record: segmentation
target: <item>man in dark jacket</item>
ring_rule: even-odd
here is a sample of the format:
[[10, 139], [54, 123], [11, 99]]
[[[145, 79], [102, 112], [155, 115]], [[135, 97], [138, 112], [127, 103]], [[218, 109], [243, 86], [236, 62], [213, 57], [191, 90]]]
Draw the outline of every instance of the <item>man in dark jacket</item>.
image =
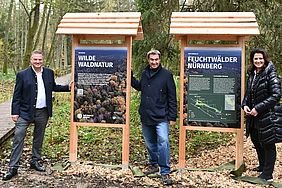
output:
[[159, 172], [159, 168], [160, 166], [160, 171], [162, 183], [166, 185], [172, 184], [172, 181], [170, 177], [170, 152], [168, 135], [169, 133], [169, 125], [175, 125], [177, 114], [177, 108], [176, 89], [172, 73], [161, 66], [160, 61], [160, 52], [156, 50], [152, 50], [147, 53], [147, 57], [149, 64], [144, 70], [140, 81], [136, 80], [132, 74], [131, 83], [132, 87], [141, 92], [141, 100], [139, 109], [140, 119], [141, 117], [143, 135], [149, 155], [149, 164], [146, 171], [144, 172], [146, 175]]
[[17, 174], [20, 158], [22, 154], [24, 145], [24, 140], [27, 128], [30, 123], [34, 123], [35, 127], [34, 127], [32, 151], [32, 158], [30, 164], [30, 168], [40, 171], [45, 171], [45, 167], [40, 164], [42, 147], [45, 129], [49, 118], [52, 116], [52, 91], [63, 92], [70, 91], [71, 84], [63, 86], [56, 84], [54, 78], [54, 72], [50, 69], [43, 67], [43, 56], [41, 51], [34, 51], [31, 55], [31, 67], [19, 72], [16, 77], [16, 81], [12, 103], [11, 117], [15, 124], [15, 132], [8, 172], [3, 176], [3, 180], [8, 180]]

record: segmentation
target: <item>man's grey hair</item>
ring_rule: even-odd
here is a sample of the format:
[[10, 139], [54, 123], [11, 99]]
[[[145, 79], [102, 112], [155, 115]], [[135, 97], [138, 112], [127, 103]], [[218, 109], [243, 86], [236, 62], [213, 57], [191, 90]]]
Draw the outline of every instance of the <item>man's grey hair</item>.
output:
[[161, 58], [161, 54], [160, 51], [153, 49], [152, 49], [148, 52], [147, 53], [147, 59], [149, 59], [149, 57], [151, 54], [156, 55], [160, 56], [158, 57]]
[[41, 54], [43, 57], [43, 52], [39, 50], [35, 50], [31, 53], [30, 60], [31, 60], [33, 55], [36, 54]]

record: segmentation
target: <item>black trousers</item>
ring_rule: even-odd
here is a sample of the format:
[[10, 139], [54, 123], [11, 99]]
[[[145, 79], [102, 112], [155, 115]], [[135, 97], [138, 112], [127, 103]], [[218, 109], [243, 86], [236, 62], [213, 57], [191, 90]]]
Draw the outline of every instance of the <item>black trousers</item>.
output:
[[41, 160], [42, 145], [43, 143], [44, 136], [46, 125], [47, 125], [49, 116], [48, 117], [48, 112], [47, 108], [43, 108], [43, 109], [36, 110], [34, 120], [35, 121], [29, 122], [20, 117], [19, 118], [17, 122], [15, 124], [15, 132], [10, 160], [9, 167], [18, 168], [19, 166], [19, 162], [23, 151], [24, 145], [24, 140], [26, 135], [26, 131], [29, 124], [33, 123], [35, 124], [34, 129], [33, 135], [32, 154], [32, 161], [36, 161]]
[[259, 142], [259, 133], [258, 129], [252, 128], [250, 130], [250, 136], [256, 150], [257, 156], [258, 156], [259, 164], [260, 167], [263, 167], [263, 170], [260, 176], [260, 177], [265, 178], [273, 178], [272, 174], [273, 174], [275, 162], [276, 160], [276, 147], [275, 143], [273, 144], [265, 144], [261, 142]]

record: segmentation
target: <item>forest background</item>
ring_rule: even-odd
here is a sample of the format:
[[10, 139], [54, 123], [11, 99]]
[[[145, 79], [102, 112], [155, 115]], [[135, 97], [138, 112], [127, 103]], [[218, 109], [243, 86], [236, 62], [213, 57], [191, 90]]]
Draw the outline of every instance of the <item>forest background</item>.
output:
[[[180, 51], [178, 41], [169, 35], [170, 16], [172, 12], [223, 12], [227, 11], [234, 12], [255, 12], [261, 35], [252, 37], [246, 44], [246, 64], [249, 60], [248, 56], [250, 48], [257, 47], [265, 48], [281, 76], [282, 70], [282, 45], [281, 41], [282, 33], [282, 9], [281, 0], [212, 0], [208, 1], [200, 0], [102, 0], [0, 0], [0, 68], [1, 88], [0, 103], [10, 99], [12, 92], [16, 73], [29, 65], [30, 53], [35, 49], [43, 50], [45, 57], [45, 65], [55, 70], [57, 76], [70, 72], [71, 60], [71, 37], [58, 35], [55, 34], [58, 24], [66, 12], [120, 12], [137, 11], [142, 13], [142, 24], [145, 40], [133, 42], [132, 58], [132, 66], [138, 77], [147, 64], [145, 54], [152, 48], [162, 51], [162, 65], [169, 69], [177, 76], [179, 75], [179, 65]], [[79, 128], [79, 158], [107, 163], [120, 163], [121, 153], [121, 131], [113, 128], [108, 129], [90, 128]], [[68, 155], [69, 123], [69, 94], [60, 94], [55, 96], [55, 115], [50, 122], [51, 128], [46, 130], [44, 153], [50, 158], [55, 160]], [[131, 151], [130, 160], [136, 162], [145, 161], [146, 157], [144, 145], [140, 131], [140, 122], [137, 110], [139, 102], [139, 95], [133, 91], [131, 103], [131, 120], [130, 137]], [[214, 133], [195, 131], [186, 135], [190, 141], [187, 145], [187, 156], [197, 151], [223, 144], [232, 138], [231, 134]], [[177, 164], [178, 126], [171, 130], [172, 160]], [[207, 41], [211, 43], [220, 43], [220, 41]]]
[[69, 12], [116, 12], [139, 11], [142, 15], [142, 25], [144, 33], [144, 40], [140, 41], [134, 41], [133, 46], [133, 65], [135, 70], [140, 70], [147, 64], [145, 56], [146, 52], [153, 48], [158, 49], [163, 53], [162, 60], [163, 65], [173, 71], [174, 75], [179, 75], [179, 54], [180, 54], [178, 41], [173, 38], [169, 33], [170, 18], [172, 11], [191, 12], [214, 12], [218, 11], [245, 12], [254, 12], [259, 25], [260, 35], [251, 38], [246, 45], [248, 54], [248, 50], [253, 47], [261, 47], [266, 49], [280, 73], [282, 70], [282, 45], [281, 41], [282, 31], [282, 18], [281, 14], [282, 10], [281, 0], [213, 0], [209, 1], [199, 0], [167, 0], [163, 1], [159, 0], [20, 0], [0, 0], [0, 62], [1, 70], [6, 75], [9, 67], [15, 72], [28, 66], [31, 51], [38, 49], [44, 52], [46, 65], [55, 69], [60, 69], [71, 64], [71, 38], [68, 36], [55, 35], [58, 24], [64, 15]]

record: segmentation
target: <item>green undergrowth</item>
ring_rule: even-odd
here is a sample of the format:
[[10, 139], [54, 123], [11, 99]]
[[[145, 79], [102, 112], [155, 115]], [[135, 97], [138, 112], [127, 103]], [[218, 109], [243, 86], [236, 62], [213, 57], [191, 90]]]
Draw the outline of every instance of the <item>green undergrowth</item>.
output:
[[[84, 126], [78, 128], [78, 159], [81, 160], [92, 161], [97, 164], [101, 163], [106, 164], [121, 164], [122, 156], [122, 140], [123, 134], [121, 128], [116, 128]], [[70, 103], [70, 93], [56, 93], [54, 98], [54, 110], [53, 117], [49, 120], [49, 125], [46, 130], [43, 150], [43, 154], [55, 161], [59, 161], [63, 159], [68, 159], [69, 153]], [[131, 94], [130, 117], [130, 147], [129, 159], [131, 164], [139, 165], [147, 162], [147, 154], [142, 135], [140, 119], [138, 114], [139, 100], [139, 94], [133, 91]], [[186, 146], [186, 158], [190, 157], [204, 150], [214, 149], [220, 145], [227, 144], [233, 136], [227, 133], [223, 133], [203, 131], [187, 131]], [[178, 124], [175, 126], [170, 127], [171, 161], [176, 164], [178, 163], [178, 158], [179, 128]]]
[[15, 75], [12, 71], [9, 71], [8, 74], [4, 75], [1, 71], [0, 74], [0, 103], [2, 103], [8, 101], [12, 97], [14, 86], [16, 76]]
[[[77, 148], [78, 160], [92, 161], [98, 164], [122, 164], [122, 141], [123, 135], [122, 128], [116, 128], [84, 126], [78, 128], [78, 146]], [[43, 150], [43, 159], [46, 158], [55, 161], [63, 161], [69, 159], [70, 129], [70, 93], [54, 93], [53, 105], [53, 116], [49, 121], [45, 134]], [[140, 97], [139, 93], [132, 88], [130, 106], [130, 133], [129, 158], [130, 164], [137, 165], [146, 163], [148, 158], [141, 130], [141, 125], [138, 110]], [[224, 133], [204, 131], [187, 131], [186, 138], [186, 159], [195, 155], [199, 154], [204, 150], [208, 150], [216, 148], [221, 145], [227, 144], [233, 137], [233, 135], [229, 133]], [[177, 122], [177, 126], [170, 126], [170, 135], [171, 163], [178, 164], [179, 142], [179, 122]], [[33, 125], [28, 128], [24, 154], [30, 157], [31, 152]], [[10, 148], [11, 142], [10, 141], [7, 147]], [[177, 77], [175, 83], [179, 83]], [[179, 84], [176, 85], [179, 91]]]

